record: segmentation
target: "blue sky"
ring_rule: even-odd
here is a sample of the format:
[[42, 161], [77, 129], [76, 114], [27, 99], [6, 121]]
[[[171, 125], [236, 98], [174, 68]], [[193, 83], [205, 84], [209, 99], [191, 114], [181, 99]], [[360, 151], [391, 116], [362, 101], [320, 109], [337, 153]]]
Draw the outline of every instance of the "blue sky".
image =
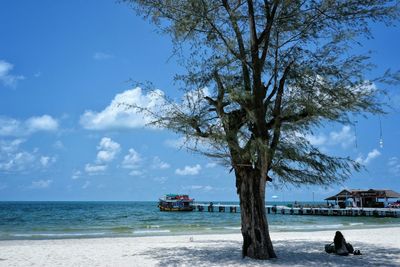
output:
[[[145, 92], [133, 87], [129, 80], [150, 81], [158, 88], [174, 98], [181, 97], [173, 82], [173, 75], [184, 72], [171, 57], [172, 47], [169, 37], [158, 35], [154, 27], [136, 16], [126, 5], [104, 0], [70, 1], [24, 1], [2, 0], [0, 7], [0, 200], [155, 200], [164, 193], [175, 192], [187, 193], [199, 200], [237, 200], [232, 173], [208, 159], [177, 148], [180, 137], [168, 131], [144, 128], [145, 118], [132, 112], [122, 112], [115, 108], [115, 103], [122, 98], [146, 105], [157, 104], [157, 100]], [[313, 191], [316, 199], [322, 199], [342, 188], [388, 188], [400, 191], [400, 90], [390, 86], [388, 100], [393, 107], [386, 116], [381, 118], [383, 131], [384, 147], [379, 146], [379, 118], [375, 116], [359, 117], [356, 127], [345, 125], [330, 125], [317, 131], [310, 139], [324, 150], [335, 155], [348, 156], [365, 164], [366, 171], [355, 173], [346, 183], [326, 188], [317, 187], [287, 188], [267, 188], [267, 201], [275, 194], [279, 200], [311, 200]], [[373, 50], [372, 61], [378, 66], [370, 76], [377, 76], [388, 68], [399, 69], [400, 29], [376, 25], [373, 29], [375, 39], [362, 41], [364, 47], [356, 48], [362, 51]]]

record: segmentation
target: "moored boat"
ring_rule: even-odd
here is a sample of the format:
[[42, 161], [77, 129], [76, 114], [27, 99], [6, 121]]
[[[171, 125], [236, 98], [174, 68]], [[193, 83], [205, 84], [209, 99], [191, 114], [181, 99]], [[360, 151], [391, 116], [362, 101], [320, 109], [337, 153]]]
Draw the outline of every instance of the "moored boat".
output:
[[159, 199], [159, 203], [158, 207], [160, 208], [160, 211], [193, 211], [194, 209], [194, 204], [193, 206], [194, 199], [189, 198], [189, 196], [187, 195], [172, 194], [168, 194], [163, 197]]

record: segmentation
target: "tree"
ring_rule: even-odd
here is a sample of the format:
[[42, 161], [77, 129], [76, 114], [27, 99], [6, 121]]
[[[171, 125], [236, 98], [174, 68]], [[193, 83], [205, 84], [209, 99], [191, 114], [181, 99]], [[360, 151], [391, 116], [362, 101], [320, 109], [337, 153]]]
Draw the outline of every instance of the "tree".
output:
[[349, 158], [334, 157], [323, 153], [309, 142], [305, 136], [327, 122], [349, 123], [352, 114], [378, 113], [383, 112], [379, 95], [381, 91], [375, 87], [374, 82], [384, 81], [390, 74], [374, 80], [368, 80], [365, 73], [372, 68], [368, 54], [354, 55], [352, 49], [360, 37], [371, 37], [369, 25], [374, 22], [390, 24], [399, 17], [399, 2], [391, 0], [187, 0], [125, 0], [142, 16], [152, 21], [165, 33], [171, 35], [175, 45], [175, 51], [187, 69], [187, 73], [176, 77], [187, 90], [184, 101], [180, 104], [170, 101], [156, 113], [154, 123], [173, 130], [186, 136], [191, 148], [224, 162], [231, 167], [235, 174], [241, 212], [241, 230], [243, 237], [242, 255], [258, 259], [276, 258], [269, 234], [265, 205], [266, 183], [273, 181], [298, 185], [309, 184], [325, 185], [347, 179], [352, 171], [360, 169], [360, 165]]

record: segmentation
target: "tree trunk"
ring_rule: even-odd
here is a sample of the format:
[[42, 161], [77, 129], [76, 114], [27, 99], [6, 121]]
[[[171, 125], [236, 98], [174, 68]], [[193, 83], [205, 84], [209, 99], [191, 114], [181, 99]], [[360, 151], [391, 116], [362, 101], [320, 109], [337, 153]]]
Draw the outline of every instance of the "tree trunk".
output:
[[265, 202], [265, 181], [262, 177], [259, 171], [255, 170], [252, 168], [246, 168], [236, 172], [236, 176], [239, 196], [240, 200], [241, 220], [241, 230], [243, 238], [242, 256], [257, 259], [263, 259], [276, 258], [276, 257], [270, 237], [266, 215]]

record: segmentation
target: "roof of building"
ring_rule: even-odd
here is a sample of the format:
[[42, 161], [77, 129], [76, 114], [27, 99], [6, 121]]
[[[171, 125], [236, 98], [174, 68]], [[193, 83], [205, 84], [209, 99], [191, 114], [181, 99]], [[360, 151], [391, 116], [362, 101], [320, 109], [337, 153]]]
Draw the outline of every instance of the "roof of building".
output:
[[392, 190], [384, 189], [371, 189], [367, 190], [355, 189], [344, 189], [337, 194], [333, 196], [327, 198], [324, 200], [329, 200], [344, 199], [346, 198], [355, 196], [360, 197], [368, 197], [389, 198], [400, 198], [400, 194]]

